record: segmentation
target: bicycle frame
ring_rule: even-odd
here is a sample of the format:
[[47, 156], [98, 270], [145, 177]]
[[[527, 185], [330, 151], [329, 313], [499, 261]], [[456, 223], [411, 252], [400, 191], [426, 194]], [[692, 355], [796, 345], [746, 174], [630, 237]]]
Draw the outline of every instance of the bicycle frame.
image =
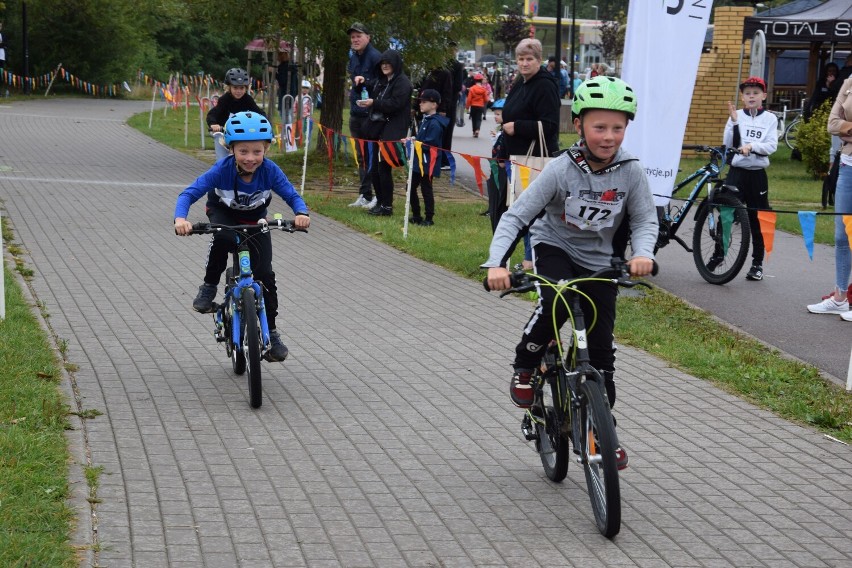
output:
[[[676, 185], [672, 193], [672, 198], [682, 189], [697, 179], [697, 181], [686, 198], [682, 207], [678, 208], [669, 203], [661, 208], [662, 212], [657, 247], [661, 248], [667, 245], [672, 239], [690, 253], [694, 251], [676, 234], [692, 208], [699, 200], [701, 191], [710, 181], [714, 184], [708, 191], [708, 198], [712, 200], [714, 194], [723, 181], [719, 179], [723, 166], [719, 164], [727, 153], [725, 149], [685, 146], [684, 149], [709, 150], [711, 154], [710, 162], [700, 168]], [[727, 191], [738, 194], [738, 190], [730, 186], [724, 186]]]
[[[238, 249], [232, 254], [234, 270], [234, 283], [227, 283], [225, 302], [229, 302], [231, 307], [231, 330], [232, 344], [236, 346], [241, 345], [242, 323], [242, 292], [248, 288], [254, 289], [262, 335], [262, 356], [269, 349], [270, 343], [268, 323], [261, 285], [254, 279], [251, 267], [250, 254], [247, 243], [247, 239], [240, 241], [240, 235], [236, 235]], [[260, 232], [268, 232], [268, 228], [263, 228]], [[236, 274], [236, 267], [239, 267], [239, 275]], [[220, 316], [217, 315], [217, 323]]]

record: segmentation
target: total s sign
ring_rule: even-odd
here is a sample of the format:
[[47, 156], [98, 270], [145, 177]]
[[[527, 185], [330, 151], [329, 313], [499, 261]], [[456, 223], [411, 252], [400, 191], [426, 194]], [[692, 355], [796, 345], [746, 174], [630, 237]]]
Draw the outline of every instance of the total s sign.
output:
[[768, 40], [785, 41], [849, 41], [852, 37], [852, 21], [846, 20], [812, 20], [774, 19], [763, 19], [755, 17], [746, 18], [744, 29], [744, 34], [752, 35], [758, 30], [762, 31]]
[[712, 7], [712, 0], [630, 0], [628, 15], [622, 78], [632, 87], [637, 97], [638, 111], [636, 118], [627, 129], [624, 144], [625, 149], [638, 157], [645, 168], [657, 205], [664, 205], [670, 196], [674, 185], [700, 57]]

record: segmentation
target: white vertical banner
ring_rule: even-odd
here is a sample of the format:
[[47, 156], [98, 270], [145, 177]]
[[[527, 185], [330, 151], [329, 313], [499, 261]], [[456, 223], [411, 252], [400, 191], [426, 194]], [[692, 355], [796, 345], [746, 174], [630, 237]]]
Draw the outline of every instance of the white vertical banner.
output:
[[[669, 200], [675, 181], [702, 48], [712, 8], [712, 0], [630, 0], [627, 23], [622, 77], [635, 91], [638, 103], [638, 114], [625, 133], [624, 148], [639, 158], [645, 168], [656, 205], [665, 205]], [[722, 137], [721, 129], [718, 138]]]

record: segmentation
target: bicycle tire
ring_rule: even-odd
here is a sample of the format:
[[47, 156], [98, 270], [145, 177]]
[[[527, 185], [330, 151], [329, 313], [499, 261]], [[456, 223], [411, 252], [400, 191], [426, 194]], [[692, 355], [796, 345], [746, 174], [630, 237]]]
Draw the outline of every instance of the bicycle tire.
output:
[[261, 355], [260, 327], [257, 312], [254, 289], [246, 288], [242, 294], [242, 307], [243, 323], [242, 344], [247, 372], [250, 404], [252, 408], [259, 408], [262, 404]]
[[615, 452], [618, 444], [614, 424], [608, 403], [605, 398], [602, 386], [595, 381], [585, 380], [578, 385], [582, 402], [580, 414], [580, 449], [588, 491], [596, 524], [601, 534], [607, 538], [612, 538], [620, 532], [621, 518], [620, 486]]
[[798, 129], [801, 124], [801, 120], [799, 118], [795, 118], [785, 129], [784, 134], [784, 139], [785, 143], [791, 150], [796, 149], [796, 141]]
[[[239, 347], [233, 343], [233, 322], [231, 304], [226, 292], [226, 301], [223, 308], [223, 324], [227, 338], [225, 342], [227, 355], [231, 359], [233, 372], [238, 375], [244, 374], [246, 370], [246, 360], [243, 352]], [[226, 271], [226, 289], [233, 286], [233, 268], [229, 267]]]
[[566, 477], [568, 469], [570, 450], [567, 430], [571, 426], [559, 401], [559, 383], [564, 373], [560, 368], [557, 375], [550, 383], [540, 376], [536, 378], [539, 382], [536, 402], [532, 410], [538, 417], [535, 423], [537, 438], [536, 446], [546, 475], [551, 481], [559, 483]]
[[[722, 193], [714, 195], [712, 204], [708, 199], [702, 202], [697, 211], [693, 236], [693, 257], [699, 273], [707, 282], [717, 285], [725, 284], [735, 278], [745, 264], [748, 254], [751, 237], [748, 214], [742, 202], [732, 195]], [[731, 226], [727, 233], [729, 246], [725, 247], [725, 226]]]

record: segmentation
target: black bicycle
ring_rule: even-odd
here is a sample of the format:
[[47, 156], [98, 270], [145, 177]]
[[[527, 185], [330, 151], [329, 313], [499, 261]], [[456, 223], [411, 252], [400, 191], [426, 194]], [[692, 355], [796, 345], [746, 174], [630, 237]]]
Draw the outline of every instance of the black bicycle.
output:
[[[740, 192], [735, 186], [727, 185], [720, 175], [726, 161], [739, 150], [723, 147], [684, 145], [683, 149], [709, 153], [709, 161], [676, 185], [672, 193], [673, 198], [682, 189], [697, 179], [696, 184], [681, 204], [671, 200], [662, 209], [658, 239], [656, 244], [655, 251], [666, 246], [673, 240], [692, 253], [699, 274], [709, 283], [719, 285], [725, 284], [735, 278], [746, 262], [750, 241], [750, 226], [746, 207], [739, 198]], [[691, 248], [677, 234], [692, 207], [698, 204], [694, 218], [694, 229]], [[706, 198], [700, 199], [701, 192], [706, 184], [710, 184]]]
[[[603, 269], [587, 276], [565, 281], [557, 281], [542, 275], [517, 270], [510, 275], [511, 288], [502, 292], [500, 298], [511, 293], [524, 293], [535, 289], [537, 284], [552, 287], [557, 293], [553, 308], [560, 304], [568, 307], [573, 331], [564, 345], [560, 337], [560, 330], [554, 326], [555, 340], [546, 348], [540, 368], [534, 370], [531, 385], [534, 391], [533, 402], [522, 420], [522, 430], [526, 440], [534, 442], [546, 475], [551, 481], [560, 482], [567, 476], [571, 442], [577, 463], [582, 464], [596, 524], [602, 535], [611, 539], [620, 531], [621, 519], [620, 489], [616, 452], [619, 444], [601, 372], [590, 364], [588, 351], [586, 317], [580, 306], [580, 296], [586, 296], [576, 286], [582, 282], [608, 282], [621, 287], [650, 286], [647, 282], [630, 280], [625, 261], [614, 258], [612, 268]], [[658, 270], [655, 262], [653, 274]], [[489, 289], [486, 278], [485, 289]]]
[[224, 343], [234, 371], [238, 376], [247, 372], [250, 404], [254, 409], [262, 406], [262, 384], [260, 363], [270, 349], [269, 329], [262, 291], [264, 286], [253, 277], [249, 244], [251, 239], [272, 229], [278, 229], [289, 233], [308, 231], [296, 228], [293, 221], [276, 218], [271, 222], [252, 225], [224, 225], [209, 223], [197, 223], [192, 225], [192, 234], [208, 234], [227, 231], [233, 234], [236, 246], [232, 254], [232, 265], [226, 268], [224, 301], [220, 304], [213, 303], [214, 325], [214, 335], [217, 341]]

